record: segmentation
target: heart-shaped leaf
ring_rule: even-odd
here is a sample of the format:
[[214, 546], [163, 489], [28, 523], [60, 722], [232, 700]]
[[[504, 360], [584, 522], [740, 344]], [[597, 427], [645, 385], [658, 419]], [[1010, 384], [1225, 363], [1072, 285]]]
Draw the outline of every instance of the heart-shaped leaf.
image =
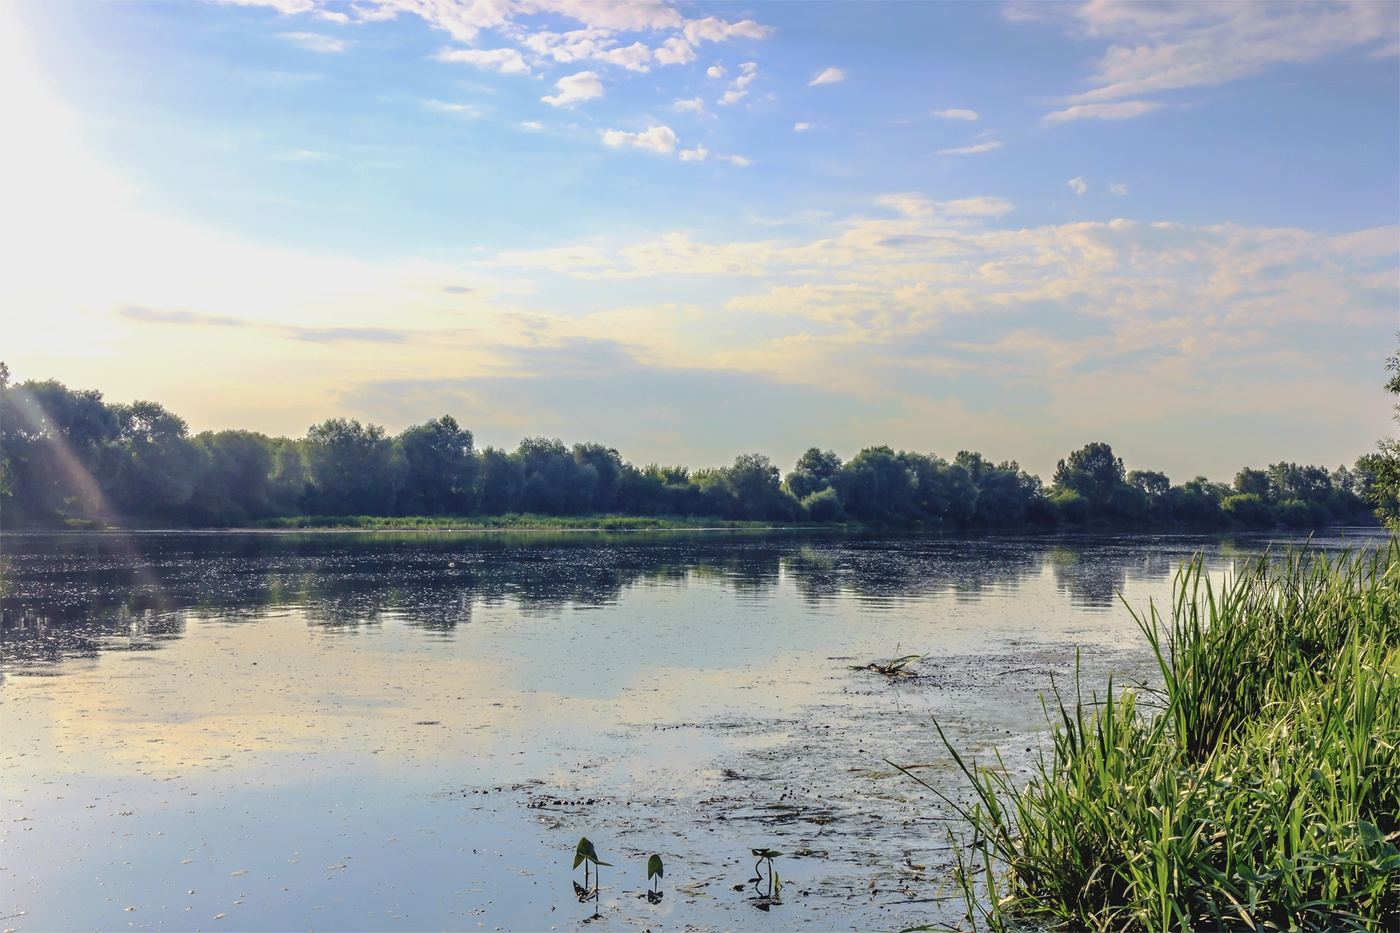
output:
[[573, 867], [575, 868], [587, 861], [598, 864], [596, 850], [593, 843], [585, 837], [581, 837], [576, 848], [576, 854], [573, 863]]

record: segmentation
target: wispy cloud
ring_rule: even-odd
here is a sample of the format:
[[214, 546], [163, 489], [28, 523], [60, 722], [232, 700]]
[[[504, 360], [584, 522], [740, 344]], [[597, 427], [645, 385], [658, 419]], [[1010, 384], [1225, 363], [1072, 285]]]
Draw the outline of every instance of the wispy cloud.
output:
[[522, 268], [544, 268], [559, 271], [566, 271], [583, 268], [593, 268], [612, 265], [612, 261], [601, 248], [587, 245], [576, 245], [528, 251], [509, 251], [499, 254], [494, 261], [494, 265]]
[[[235, 3], [270, 7], [287, 16], [306, 15], [338, 23], [390, 20], [402, 15], [415, 15], [467, 47], [449, 47], [436, 55], [439, 61], [466, 63], [507, 74], [527, 74], [548, 64], [593, 62], [645, 74], [654, 66], [684, 65], [696, 60], [701, 44], [766, 39], [775, 29], [751, 19], [731, 21], [715, 16], [688, 18], [674, 6], [659, 2], [625, 3], [560, 0], [363, 0], [342, 8], [337, 0], [226, 0]], [[316, 51], [343, 51], [344, 41], [310, 32], [282, 34], [287, 39]], [[579, 28], [557, 31], [542, 25], [542, 14], [579, 24]], [[483, 49], [476, 46], [487, 31], [514, 46]]]
[[185, 325], [197, 325], [227, 327], [243, 327], [247, 322], [231, 316], [206, 314], [181, 308], [153, 308], [140, 305], [129, 304], [118, 307], [115, 313], [120, 317], [132, 320], [153, 323]]
[[279, 161], [297, 162], [306, 161], [322, 161], [336, 158], [329, 154], [313, 150], [303, 149], [296, 149], [274, 156]]
[[570, 107], [587, 100], [603, 96], [604, 90], [598, 75], [592, 71], [585, 71], [560, 78], [556, 83], [559, 94], [551, 96], [542, 96], [541, 100], [555, 107]]
[[670, 106], [671, 110], [678, 113], [690, 112], [697, 113], [704, 113], [704, 102], [700, 97], [689, 99], [679, 99], [673, 102]]
[[1071, 179], [1066, 184], [1073, 190], [1075, 194], [1081, 196], [1087, 192], [1088, 186], [1082, 176]]
[[1101, 103], [1079, 104], [1047, 114], [1043, 119], [1047, 125], [1085, 119], [1116, 120], [1131, 119], [1159, 109], [1162, 105], [1155, 102], [1137, 100], [1111, 103]]
[[1128, 188], [1127, 184], [1121, 183], [1109, 183], [1108, 188], [1109, 192], [1115, 195], [1128, 195]]
[[645, 132], [633, 133], [617, 130], [604, 131], [603, 138], [605, 145], [612, 147], [619, 147], [629, 145], [668, 155], [675, 151], [678, 138], [671, 128], [663, 125], [649, 127]]
[[932, 116], [948, 119], [952, 119], [970, 121], [976, 121], [980, 119], [979, 115], [976, 111], [968, 109], [948, 109], [930, 111]]
[[815, 128], [815, 124], [808, 122], [799, 122], [794, 125], [794, 131], [801, 132], [808, 131]]
[[682, 161], [705, 161], [709, 153], [707, 149], [702, 145], [697, 145], [696, 148], [689, 150], [680, 150], [679, 156]]
[[828, 67], [820, 73], [809, 82], [809, 86], [815, 86], [842, 82], [845, 78], [844, 73], [839, 68], [833, 67]]
[[939, 150], [939, 154], [952, 155], [967, 155], [983, 153], [1000, 148], [1003, 144], [1001, 141], [994, 140], [968, 146]]
[[310, 327], [288, 326], [282, 329], [294, 340], [317, 343], [362, 342], [395, 344], [407, 341], [411, 335], [407, 331], [373, 327]]
[[[1393, 5], [1382, 3], [1243, 3], [1123, 4], [1088, 2], [1067, 8], [1034, 3], [1008, 6], [1006, 16], [1013, 21], [1058, 21], [1079, 38], [1111, 42], [1088, 80], [1093, 88], [1066, 98], [1070, 105], [1095, 104], [1185, 88], [1213, 86], [1263, 73], [1276, 65], [1316, 61], [1343, 50], [1370, 47], [1374, 54], [1393, 55], [1400, 51]], [[1075, 120], [1087, 116], [1122, 119], [1144, 115], [1156, 107], [1110, 111], [1085, 111], [1073, 106], [1049, 116]]]
[[431, 110], [466, 117], [480, 117], [480, 111], [474, 105], [448, 102], [432, 99], [423, 101], [424, 106]]
[[311, 32], [278, 33], [277, 37], [293, 43], [306, 50], [323, 53], [337, 53], [345, 51], [350, 43], [346, 40]]

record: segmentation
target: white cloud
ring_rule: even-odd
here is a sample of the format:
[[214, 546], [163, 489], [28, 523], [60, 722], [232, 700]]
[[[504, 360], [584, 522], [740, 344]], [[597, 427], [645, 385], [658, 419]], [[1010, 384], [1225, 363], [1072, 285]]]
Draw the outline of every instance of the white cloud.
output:
[[1088, 186], [1082, 176], [1070, 180], [1066, 183], [1076, 194], [1082, 196], [1088, 190]]
[[717, 155], [716, 159], [727, 161], [738, 166], [749, 166], [753, 164], [751, 160], [743, 156], [737, 155]]
[[913, 192], [880, 196], [875, 203], [888, 207], [909, 218], [933, 218], [941, 221], [960, 220], [971, 218], [999, 217], [1013, 210], [1014, 204], [1001, 198], [985, 196], [944, 201], [935, 201]]
[[1128, 188], [1127, 184], [1121, 183], [1111, 183], [1107, 186], [1110, 193], [1117, 195], [1128, 195]]
[[597, 74], [592, 71], [585, 71], [560, 78], [556, 83], [559, 94], [552, 96], [542, 96], [541, 100], [555, 107], [566, 106], [570, 107], [587, 100], [603, 96], [604, 90]]
[[1008, 7], [1006, 16], [1012, 20], [1061, 22], [1078, 38], [1110, 41], [1089, 81], [1092, 89], [1065, 98], [1070, 107], [1047, 116], [1047, 123], [1084, 118], [1124, 119], [1140, 116], [1157, 108], [1138, 101], [1121, 109], [1082, 109], [1079, 105], [1092, 105], [1177, 89], [1213, 86], [1259, 74], [1279, 64], [1313, 62], [1344, 50], [1368, 46], [1375, 55], [1400, 54], [1400, 37], [1392, 3], [1221, 3], [1117, 4], [1094, 0], [1066, 10], [1042, 4]]
[[815, 128], [815, 124], [808, 122], [797, 122], [794, 126], [794, 130], [798, 132], [803, 132]]
[[757, 39], [765, 38], [774, 32], [773, 28], [761, 25], [752, 20], [746, 20], [731, 24], [711, 16], [700, 20], [687, 20], [683, 29], [686, 38], [692, 45], [697, 45], [703, 40], [714, 42], [723, 42], [734, 37]]
[[1117, 120], [1134, 118], [1158, 109], [1163, 105], [1155, 102], [1137, 100], [1109, 103], [1078, 104], [1065, 109], [1047, 114], [1043, 119], [1047, 125], [1083, 119], [1094, 119]]
[[621, 66], [629, 70], [641, 72], [649, 71], [648, 63], [652, 58], [652, 53], [649, 47], [639, 41], [629, 46], [609, 50], [595, 55], [596, 59]]
[[967, 109], [948, 109], [931, 111], [932, 116], [948, 119], [953, 119], [969, 121], [976, 121], [980, 119], [979, 114], [975, 111]]
[[722, 78], [727, 75], [727, 70], [721, 65], [717, 64], [709, 67], [706, 72], [707, 76], [714, 79]]
[[297, 149], [275, 156], [276, 160], [283, 161], [295, 162], [306, 161], [322, 161], [335, 158], [334, 156], [322, 152], [304, 149]]
[[522, 121], [520, 125], [526, 129], [534, 131], [542, 130], [544, 126], [540, 123], [535, 121]]
[[517, 49], [499, 48], [490, 50], [470, 49], [444, 49], [435, 55], [436, 60], [444, 62], [460, 62], [467, 63], [486, 70], [495, 70], [505, 74], [531, 74], [531, 69]]
[[704, 113], [704, 104], [702, 99], [697, 97], [690, 99], [679, 99], [673, 102], [670, 106], [671, 110], [678, 113], [689, 112], [700, 113]]
[[[339, 0], [225, 0], [236, 3], [273, 8], [285, 15], [308, 15], [338, 23], [382, 21], [413, 14], [458, 42], [475, 46], [487, 30], [521, 48], [451, 48], [437, 56], [439, 60], [464, 62], [510, 74], [530, 74], [532, 62], [580, 63], [590, 61], [615, 65], [633, 72], [648, 72], [652, 65], [686, 64], [697, 59], [696, 47], [703, 42], [722, 43], [737, 39], [765, 39], [775, 30], [749, 18], [735, 23], [711, 15], [688, 20], [676, 7], [664, 2], [613, 2], [609, 0], [357, 0], [342, 13]], [[317, 51], [342, 51], [343, 41], [311, 33], [287, 33], [282, 36]], [[545, 14], [579, 23], [581, 28], [555, 32], [538, 25]], [[620, 41], [621, 35], [644, 33], [626, 45]], [[656, 32], [670, 32], [657, 43]]]
[[679, 156], [682, 161], [704, 161], [708, 155], [708, 150], [702, 145], [697, 145], [696, 149], [688, 150], [679, 150]]
[[324, 4], [318, 0], [224, 0], [235, 5], [268, 7], [276, 10], [283, 15], [310, 14], [318, 18], [333, 22], [342, 23], [348, 22], [349, 18], [346, 14], [325, 8]]
[[284, 39], [310, 51], [325, 53], [337, 53], [345, 51], [350, 43], [344, 40], [316, 33], [302, 32], [278, 33], [277, 38]]
[[632, 133], [616, 130], [604, 131], [603, 142], [610, 147], [620, 147], [624, 145], [630, 145], [664, 154], [669, 154], [675, 151], [678, 138], [671, 128], [664, 126], [650, 126], [646, 131], [639, 133]]
[[845, 78], [844, 74], [840, 69], [833, 67], [828, 67], [809, 82], [809, 86], [814, 86], [842, 82]]
[[668, 39], [659, 47], [653, 50], [653, 56], [658, 63], [663, 65], [678, 64], [686, 64], [695, 60], [696, 54], [690, 43], [680, 37], [673, 37]]
[[757, 73], [757, 66], [755, 62], [747, 62], [740, 65], [741, 73], [730, 84], [730, 88], [717, 103], [721, 105], [729, 105], [737, 102], [748, 95], [747, 86], [753, 81]]
[[967, 155], [983, 153], [994, 150], [1001, 147], [1004, 143], [994, 140], [969, 146], [938, 150], [939, 154], [952, 155]]
[[1074, 102], [1110, 100], [1170, 89], [1214, 85], [1261, 73], [1276, 64], [1310, 62], [1349, 48], [1370, 45], [1393, 54], [1397, 31], [1393, 5], [1372, 3], [1314, 4], [1185, 4], [1167, 7], [1086, 3], [1074, 12], [1084, 36], [1108, 39], [1114, 42], [1100, 61], [1092, 80], [1099, 87], [1075, 97]]
[[431, 99], [423, 102], [424, 106], [432, 110], [468, 117], [477, 117], [481, 114], [474, 105], [454, 103]]

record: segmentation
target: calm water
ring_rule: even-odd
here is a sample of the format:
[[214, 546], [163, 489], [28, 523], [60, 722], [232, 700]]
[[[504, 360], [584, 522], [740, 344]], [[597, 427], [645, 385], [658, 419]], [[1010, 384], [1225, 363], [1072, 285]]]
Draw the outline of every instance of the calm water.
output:
[[[931, 726], [934, 716], [962, 748], [1024, 770], [1043, 740], [1039, 693], [1072, 678], [1078, 652], [1087, 684], [1152, 678], [1152, 663], [1116, 592], [1136, 607], [1167, 596], [1177, 563], [1202, 548], [1216, 573], [1270, 544], [1270, 538], [867, 538], [747, 534], [580, 535], [109, 534], [4, 536], [0, 909], [4, 929], [578, 929], [592, 912], [573, 898], [571, 858], [580, 834], [594, 840], [605, 862], [599, 929], [898, 929], [960, 914], [944, 897], [950, 813], [885, 761], [922, 764], [928, 780], [960, 797], [963, 791]], [[751, 846], [779, 848], [784, 901], [765, 913], [753, 908]], [[915, 677], [897, 681], [850, 668], [899, 653], [923, 653]], [[646, 857], [656, 851], [667, 863], [661, 903], [644, 899]], [[1327, 547], [1365, 542], [1365, 534], [1320, 540]]]

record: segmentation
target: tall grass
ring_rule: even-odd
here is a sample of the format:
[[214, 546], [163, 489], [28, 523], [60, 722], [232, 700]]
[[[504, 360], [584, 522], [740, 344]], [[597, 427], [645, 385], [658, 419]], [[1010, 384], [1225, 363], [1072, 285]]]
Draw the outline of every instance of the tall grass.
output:
[[1154, 607], [1134, 616], [1156, 655], [1164, 686], [1159, 690], [1108, 690], [1103, 700], [1076, 691], [1072, 704], [1056, 692], [1053, 744], [1026, 785], [1017, 788], [1004, 770], [979, 768], [949, 749], [978, 792], [970, 808], [958, 807], [975, 832], [969, 855], [960, 859], [958, 877], [973, 924], [1000, 929], [1023, 926], [1095, 930], [1216, 930], [1400, 929], [1400, 544], [1373, 551], [1329, 556], [1312, 549], [1253, 560], [1220, 587], [1213, 587], [1200, 557], [1177, 572], [1169, 621]]

